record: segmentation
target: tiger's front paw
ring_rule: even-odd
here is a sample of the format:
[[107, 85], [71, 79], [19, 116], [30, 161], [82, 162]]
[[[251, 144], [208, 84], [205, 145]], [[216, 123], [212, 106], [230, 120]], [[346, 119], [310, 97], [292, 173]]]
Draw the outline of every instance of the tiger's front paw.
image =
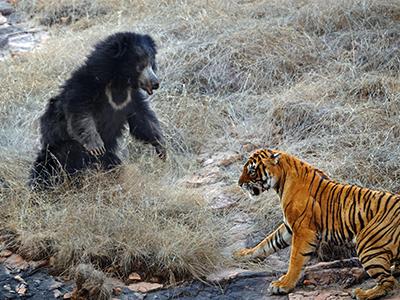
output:
[[233, 257], [236, 259], [241, 259], [247, 256], [249, 256], [253, 254], [254, 252], [254, 250], [250, 248], [251, 249], [245, 248], [238, 250], [233, 253]]
[[357, 288], [355, 289], [354, 289], [351, 295], [353, 299], [362, 300], [367, 299], [365, 294], [363, 290], [361, 288]]
[[269, 287], [269, 292], [272, 294], [282, 295], [283, 294], [287, 294], [293, 290], [295, 286], [295, 284], [289, 284], [286, 279], [286, 277], [284, 274], [279, 280], [271, 282], [270, 286]]

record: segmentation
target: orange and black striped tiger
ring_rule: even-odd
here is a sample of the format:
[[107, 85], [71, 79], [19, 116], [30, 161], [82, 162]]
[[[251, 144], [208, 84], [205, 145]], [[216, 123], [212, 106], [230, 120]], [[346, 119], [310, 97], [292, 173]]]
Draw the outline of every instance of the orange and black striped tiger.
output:
[[238, 184], [252, 195], [258, 195], [272, 187], [280, 197], [280, 205], [284, 215], [284, 220], [277, 230], [271, 234], [253, 248], [239, 250], [234, 253], [235, 257], [252, 256], [250, 257], [267, 256], [292, 244], [288, 272], [278, 280], [271, 283], [269, 291], [273, 294], [287, 293], [293, 290], [300, 276], [303, 265], [307, 262], [321, 240], [338, 244], [350, 241], [354, 242], [358, 257], [367, 273], [378, 282], [373, 288], [365, 290], [357, 288], [354, 292], [354, 296], [358, 299], [374, 299], [387, 294], [398, 282], [391, 272], [391, 267], [395, 268], [396, 261], [400, 260], [400, 196], [387, 192], [376, 191], [354, 185], [338, 183], [330, 179], [325, 173], [289, 154], [279, 151], [266, 149], [255, 151], [246, 162]]

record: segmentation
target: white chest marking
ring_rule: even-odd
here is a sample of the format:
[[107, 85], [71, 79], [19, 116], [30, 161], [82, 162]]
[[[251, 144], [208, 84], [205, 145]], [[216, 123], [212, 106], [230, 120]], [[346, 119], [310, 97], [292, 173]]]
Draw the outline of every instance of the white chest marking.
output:
[[112, 108], [116, 110], [120, 110], [126, 107], [131, 101], [132, 100], [131, 97], [132, 88], [130, 87], [127, 88], [127, 96], [125, 100], [122, 103], [118, 104], [115, 102], [114, 101], [112, 96], [111, 87], [110, 89], [111, 84], [108, 84], [105, 90], [105, 94], [107, 97], [109, 103], [112, 107]]

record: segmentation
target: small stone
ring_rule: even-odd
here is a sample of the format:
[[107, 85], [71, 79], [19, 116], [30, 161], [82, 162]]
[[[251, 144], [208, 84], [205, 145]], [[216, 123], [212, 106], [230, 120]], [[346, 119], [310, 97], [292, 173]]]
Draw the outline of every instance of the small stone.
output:
[[221, 270], [217, 272], [211, 274], [206, 277], [207, 281], [216, 282], [227, 281], [236, 277], [240, 274], [249, 271], [245, 269], [235, 268], [230, 268], [232, 269], [227, 269]]
[[30, 265], [32, 269], [36, 269], [47, 265], [50, 262], [47, 260], [42, 260], [38, 261], [33, 261], [29, 262], [29, 266]]
[[63, 297], [63, 299], [71, 299], [73, 295], [73, 292], [67, 292], [69, 293], [65, 293]]
[[20, 296], [24, 296], [26, 294], [27, 290], [27, 286], [24, 284], [22, 283], [16, 287], [16, 291]]
[[216, 167], [208, 166], [210, 167], [205, 168], [198, 172], [188, 178], [183, 178], [181, 182], [182, 183], [187, 187], [192, 188], [196, 188], [207, 185], [210, 185], [220, 181], [226, 178], [226, 175], [219, 169], [221, 168]]
[[128, 282], [131, 283], [137, 281], [141, 281], [142, 279], [140, 275], [138, 273], [134, 272], [132, 273], [128, 276]]
[[242, 148], [244, 152], [248, 152], [248, 153], [253, 151], [257, 149], [258, 148], [260, 148], [260, 146], [252, 143], [246, 143], [242, 145]]
[[219, 162], [219, 165], [226, 167], [234, 163], [242, 160], [242, 155], [240, 154], [233, 154], [235, 155], [231, 155], [223, 159]]
[[51, 284], [49, 288], [50, 290], [54, 290], [59, 288], [63, 286], [64, 284], [60, 282], [55, 281], [53, 284]]
[[48, 259], [48, 263], [50, 267], [54, 267], [55, 263], [55, 259], [56, 260], [54, 256], [52, 256]]
[[6, 24], [7, 22], [7, 18], [0, 13], [0, 25]]
[[26, 285], [27, 285], [26, 281], [19, 275], [15, 275], [17, 276], [14, 276], [14, 280], [15, 279], [20, 282]]
[[1, 251], [0, 252], [0, 257], [8, 257], [12, 255], [12, 252], [9, 250], [3, 250]]
[[4, 264], [10, 267], [10, 268], [24, 270], [28, 268], [29, 268], [29, 264], [19, 255], [15, 254], [13, 254], [7, 258], [4, 262]]
[[117, 296], [121, 295], [122, 291], [123, 290], [119, 287], [114, 287], [112, 290], [112, 292], [114, 296]]
[[11, 293], [15, 293], [12, 289], [10, 284], [5, 284], [3, 287], [4, 289]]
[[161, 281], [159, 277], [154, 277], [156, 276], [152, 277], [149, 279], [150, 282], [155, 283], [160, 283]]
[[317, 286], [317, 283], [313, 280], [307, 280], [307, 279], [303, 281], [303, 285], [308, 286]]
[[57, 298], [61, 297], [63, 295], [61, 291], [57, 289], [56, 288], [53, 292], [54, 297]]
[[146, 282], [141, 282], [139, 283], [131, 284], [127, 286], [130, 290], [143, 293], [146, 293], [150, 291], [162, 288], [163, 286], [162, 284]]

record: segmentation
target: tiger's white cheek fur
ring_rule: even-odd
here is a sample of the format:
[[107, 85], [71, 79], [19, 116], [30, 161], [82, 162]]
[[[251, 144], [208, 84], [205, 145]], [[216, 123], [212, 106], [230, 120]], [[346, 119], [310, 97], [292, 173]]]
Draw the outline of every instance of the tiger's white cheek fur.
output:
[[270, 186], [271, 188], [275, 188], [276, 184], [277, 184], [277, 180], [276, 178], [272, 176], [272, 177], [269, 178]]

